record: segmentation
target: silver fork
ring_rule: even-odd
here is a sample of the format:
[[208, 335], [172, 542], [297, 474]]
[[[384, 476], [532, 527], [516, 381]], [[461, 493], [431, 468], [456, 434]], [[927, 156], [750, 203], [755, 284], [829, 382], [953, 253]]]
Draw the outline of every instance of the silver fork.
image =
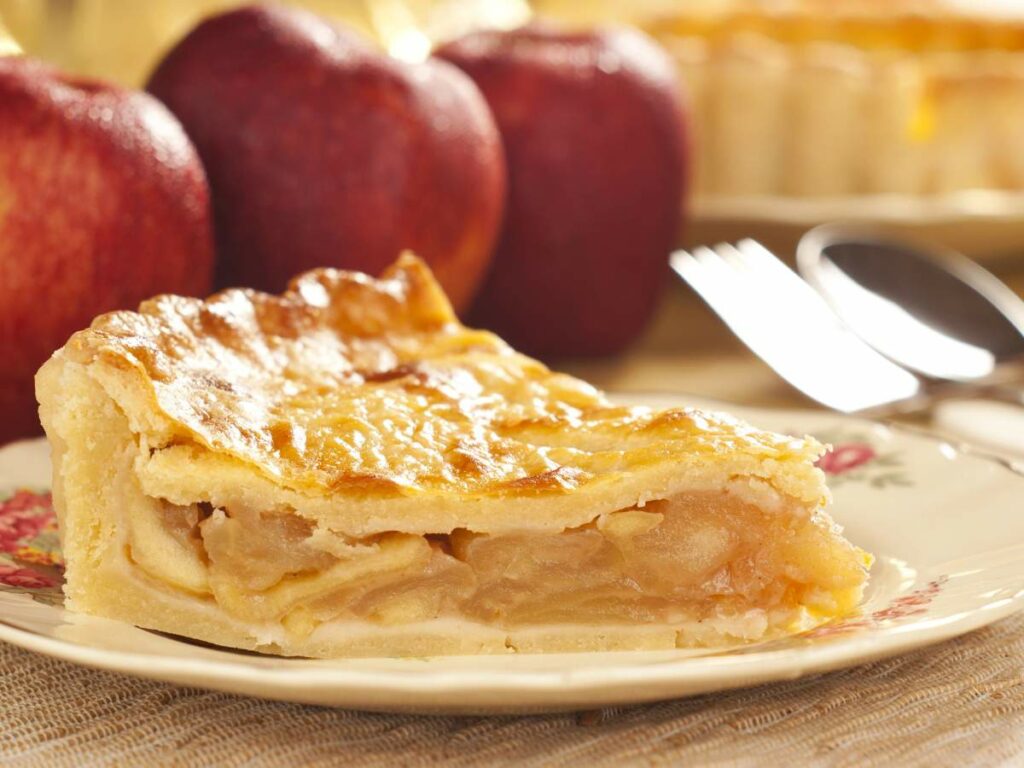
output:
[[848, 413], [858, 412], [877, 416], [920, 409], [930, 399], [924, 392], [921, 380], [871, 348], [844, 325], [815, 290], [755, 240], [745, 239], [735, 245], [727, 244], [676, 251], [670, 257], [670, 266], [695, 290], [743, 342], [795, 388], [828, 407]]

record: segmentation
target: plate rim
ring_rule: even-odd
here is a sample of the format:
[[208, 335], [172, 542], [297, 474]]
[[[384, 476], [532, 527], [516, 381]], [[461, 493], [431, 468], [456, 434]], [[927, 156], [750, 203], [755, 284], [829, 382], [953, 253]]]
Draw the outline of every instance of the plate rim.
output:
[[[694, 664], [694, 656], [653, 664], [621, 665], [596, 672], [516, 671], [515, 677], [467, 669], [433, 671], [429, 674], [403, 675], [404, 670], [362, 670], [331, 666], [318, 660], [281, 658], [279, 665], [264, 667], [248, 666], [218, 659], [171, 657], [150, 653], [94, 648], [24, 630], [0, 620], [0, 639], [22, 648], [90, 668], [164, 682], [311, 704], [332, 704], [361, 710], [464, 713], [472, 709], [514, 712], [589, 708], [614, 704], [636, 704], [797, 679], [869, 663], [947, 641], [1007, 618], [1024, 608], [1024, 590], [967, 613], [893, 628], [884, 634], [854, 637], [797, 651], [793, 649], [757, 651], [741, 655], [711, 655], [700, 658], [708, 664]], [[544, 701], [505, 705], [497, 702], [512, 693], [545, 696]], [[438, 682], [443, 680], [443, 696], [461, 696], [459, 703], [438, 702]], [[409, 664], [422, 664], [424, 659], [402, 659]]]

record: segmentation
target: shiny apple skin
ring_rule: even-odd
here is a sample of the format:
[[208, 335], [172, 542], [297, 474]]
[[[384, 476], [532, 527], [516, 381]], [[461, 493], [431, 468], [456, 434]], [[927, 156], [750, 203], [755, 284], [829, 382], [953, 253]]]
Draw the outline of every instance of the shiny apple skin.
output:
[[505, 173], [500, 137], [485, 101], [470, 79], [451, 65], [437, 61], [410, 64], [385, 55], [357, 35], [304, 11], [272, 6], [247, 6], [205, 20], [171, 50], [155, 71], [147, 87], [179, 117], [198, 149], [211, 180], [220, 264], [218, 282], [280, 291], [293, 275], [313, 267], [332, 266], [378, 274], [404, 249], [411, 249], [428, 262], [458, 310], [468, 306], [489, 263], [504, 207]]
[[36, 369], [76, 331], [89, 325], [94, 316], [115, 309], [133, 309], [143, 300], [161, 292], [205, 296], [211, 285], [214, 256], [208, 186], [198, 156], [175, 117], [152, 96], [97, 82], [75, 79], [35, 60], [17, 57], [0, 58], [0, 347], [5, 355], [0, 375], [0, 442], [39, 433], [33, 379]]
[[604, 355], [620, 351], [641, 333], [654, 308], [667, 275], [666, 258], [680, 235], [688, 163], [687, 122], [673, 63], [651, 39], [634, 29], [612, 28], [572, 33], [536, 24], [507, 32], [479, 31], [441, 47], [436, 54], [467, 71], [485, 95], [501, 131], [509, 175], [505, 221], [491, 272], [469, 317], [472, 323], [492, 328], [523, 349], [542, 356]]

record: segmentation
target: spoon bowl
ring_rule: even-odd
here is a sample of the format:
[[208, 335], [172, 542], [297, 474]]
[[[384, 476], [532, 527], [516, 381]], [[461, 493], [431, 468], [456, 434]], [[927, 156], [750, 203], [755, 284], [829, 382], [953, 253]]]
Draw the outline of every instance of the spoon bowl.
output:
[[797, 263], [800, 273], [826, 300], [838, 316], [856, 334], [892, 361], [935, 380], [985, 383], [1000, 380], [1007, 369], [1024, 360], [1024, 302], [999, 279], [969, 259], [953, 251], [908, 240], [898, 240], [863, 226], [826, 224], [810, 230], [798, 244]]

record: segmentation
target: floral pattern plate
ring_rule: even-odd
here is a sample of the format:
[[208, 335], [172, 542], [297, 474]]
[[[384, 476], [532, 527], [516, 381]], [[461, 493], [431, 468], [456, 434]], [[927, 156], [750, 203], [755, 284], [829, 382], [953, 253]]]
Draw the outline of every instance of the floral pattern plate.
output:
[[[108, 620], [70, 613], [61, 608], [59, 545], [48, 492], [49, 472], [46, 443], [41, 440], [19, 442], [0, 449], [0, 640], [89, 666], [179, 683], [272, 698], [369, 710], [461, 713], [549, 711], [652, 701], [799, 677], [870, 661], [960, 635], [1004, 617], [1024, 606], [1024, 470], [1002, 460], [953, 446], [930, 435], [824, 413], [728, 408], [764, 428], [815, 435], [835, 447], [821, 462], [835, 494], [833, 513], [851, 539], [878, 557], [860, 613], [791, 638], [724, 649], [417, 659], [308, 660], [270, 657], [200, 644]], [[678, 397], [646, 395], [638, 401], [655, 406], [678, 405]]]

